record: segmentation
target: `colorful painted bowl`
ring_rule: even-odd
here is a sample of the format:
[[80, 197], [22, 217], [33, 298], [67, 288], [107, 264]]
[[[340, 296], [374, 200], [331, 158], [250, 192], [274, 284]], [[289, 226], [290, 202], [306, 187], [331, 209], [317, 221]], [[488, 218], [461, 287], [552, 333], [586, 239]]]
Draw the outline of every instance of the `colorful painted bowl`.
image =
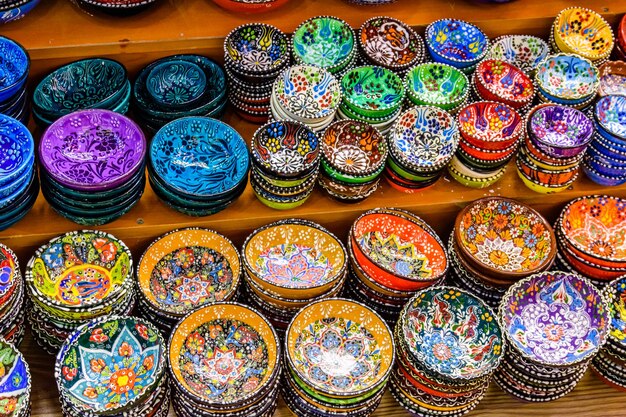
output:
[[3, 338], [0, 338], [0, 350], [1, 364], [5, 374], [0, 382], [0, 411], [6, 415], [18, 417], [23, 416], [30, 415], [32, 382], [32, 378], [30, 373], [28, 364], [20, 351], [12, 344], [8, 342]]
[[560, 53], [555, 55], [550, 55], [539, 64], [535, 77], [535, 81], [539, 89], [549, 98], [554, 97], [554, 98], [568, 101], [585, 99], [596, 94], [599, 84], [599, 76], [597, 68], [588, 60], [577, 55]]
[[603, 97], [596, 103], [595, 108], [594, 115], [599, 127], [598, 130], [604, 136], [612, 136], [621, 142], [621, 141], [626, 140], [626, 96], [611, 95]]
[[308, 19], [295, 29], [292, 39], [292, 49], [295, 60], [299, 63], [313, 65], [328, 69], [332, 73], [344, 67], [352, 57], [356, 49], [355, 35], [349, 24], [338, 18], [330, 16], [319, 16]]
[[585, 151], [593, 136], [594, 129], [592, 121], [582, 112], [571, 107], [556, 105], [551, 105], [540, 108], [533, 112], [528, 121], [528, 134], [534, 145], [549, 155], [556, 158], [574, 157]]
[[552, 266], [556, 253], [556, 239], [551, 226], [540, 214], [530, 207], [514, 200], [500, 197], [487, 197], [476, 200], [465, 207], [456, 217], [454, 235], [461, 256], [475, 268], [487, 275], [510, 281], [542, 271]]
[[470, 294], [457, 288], [444, 286], [420, 291], [407, 303], [402, 312], [396, 328], [410, 357], [427, 369], [429, 375], [433, 375], [440, 380], [477, 380], [490, 374], [497, 368], [504, 355], [505, 342], [502, 329], [493, 310], [481, 300]]
[[199, 66], [189, 61], [177, 60], [162, 62], [154, 67], [149, 73], [146, 82], [147, 89], [154, 101], [160, 105], [174, 108], [187, 106], [199, 100], [202, 96], [207, 86], [207, 82], [206, 75]]
[[0, 14], [0, 23], [4, 24], [18, 20], [22, 19], [40, 3], [40, 0], [20, 0], [12, 3], [2, 4], [0, 7], [1, 16]]
[[614, 41], [613, 33], [610, 25], [603, 19], [601, 15], [589, 9], [580, 7], [572, 7], [562, 10], [556, 18], [553, 24], [553, 33], [554, 41], [561, 51], [575, 53], [593, 61], [599, 60], [608, 57], [613, 49]]
[[512, 108], [505, 104], [495, 102], [479, 101], [466, 106], [459, 111], [457, 118], [460, 133], [465, 141], [474, 146], [483, 149], [497, 151], [501, 151], [516, 144], [519, 140], [524, 132], [524, 124], [520, 115]]
[[[173, 384], [201, 407], [207, 409], [232, 407], [267, 393], [267, 388], [275, 381], [281, 368], [280, 363], [281, 354], [279, 340], [273, 327], [264, 317], [254, 310], [241, 304], [221, 302], [206, 306], [190, 313], [177, 324], [171, 334], [168, 345], [168, 362]], [[230, 373], [225, 373], [224, 369], [231, 369]]]
[[609, 334], [609, 343], [614, 343], [621, 347], [626, 347], [626, 278], [621, 277], [614, 280], [607, 285], [603, 292], [608, 302], [611, 320], [611, 328]]
[[480, 95], [489, 100], [504, 102], [515, 108], [524, 107], [532, 101], [534, 96], [534, 88], [532, 80], [519, 68], [507, 62], [493, 59], [487, 59], [478, 64], [475, 74], [476, 87]]
[[249, 277], [261, 287], [286, 298], [295, 299], [312, 298], [328, 291], [344, 276], [347, 266], [347, 255], [344, 246], [335, 236], [319, 225], [299, 219], [290, 219], [272, 223], [258, 229], [246, 238], [242, 251], [242, 259]]
[[534, 74], [539, 64], [549, 54], [550, 49], [547, 43], [540, 38], [528, 35], [506, 35], [493, 40], [490, 47], [488, 58], [509, 62], [524, 71], [530, 75]]
[[533, 364], [552, 367], [569, 367], [588, 361], [602, 346], [606, 340], [610, 324], [609, 312], [605, 301], [596, 288], [586, 279], [576, 274], [555, 271], [536, 274], [516, 283], [510, 288], [502, 299], [499, 312], [505, 335], [511, 349]]
[[262, 13], [273, 10], [287, 3], [290, 0], [260, 0], [250, 1], [230, 0], [211, 0], [217, 5], [227, 10], [232, 12], [255, 13]]
[[18, 43], [6, 37], [0, 36], [0, 54], [3, 58], [0, 64], [0, 73], [2, 73], [2, 77], [0, 77], [0, 102], [3, 102], [12, 97], [24, 87], [30, 68], [30, 58], [26, 50]]
[[224, 42], [225, 57], [229, 64], [244, 74], [272, 74], [281, 69], [290, 62], [288, 37], [276, 27], [268, 24], [258, 23], [250, 23], [235, 28], [228, 34]]
[[343, 101], [349, 107], [358, 114], [370, 117], [382, 117], [387, 116], [395, 112], [401, 105], [405, 96], [405, 88], [401, 78], [390, 70], [383, 67], [371, 66], [361, 66], [353, 69], [345, 73], [341, 80], [341, 84]]
[[615, 95], [626, 96], [626, 62], [622, 61], [609, 61], [599, 67], [600, 85], [598, 91], [598, 96]]
[[386, 382], [392, 370], [395, 357], [395, 348], [391, 330], [379, 315], [368, 307], [351, 300], [336, 298], [319, 301], [308, 305], [295, 316], [289, 325], [285, 339], [285, 357], [290, 369], [303, 381], [317, 392], [339, 398], [354, 397], [371, 392]]
[[411, 68], [405, 77], [405, 81], [408, 97], [415, 104], [432, 105], [446, 109], [451, 109], [456, 107], [466, 99], [469, 93], [469, 82], [467, 77], [464, 73], [452, 66], [441, 63], [424, 63]]
[[409, 167], [420, 171], [437, 170], [446, 165], [455, 153], [459, 140], [458, 128], [452, 116], [444, 110], [430, 106], [417, 106], [409, 109], [399, 117], [394, 126], [389, 138], [390, 151]]
[[410, 67], [421, 60], [424, 54], [424, 43], [421, 37], [409, 26], [400, 20], [385, 16], [379, 16], [368, 19], [364, 22], [360, 28], [358, 40], [360, 48], [368, 60], [377, 65], [395, 70], [402, 70]]
[[435, 61], [449, 64], [458, 68], [463, 68], [470, 67], [484, 58], [488, 51], [489, 43], [488, 37], [476, 26], [461, 20], [455, 19], [442, 19], [431, 23], [427, 26], [425, 36], [426, 40], [426, 44], [431, 55]]
[[16, 191], [14, 185], [18, 185], [26, 179], [30, 177], [34, 160], [34, 140], [29, 130], [23, 124], [16, 120], [7, 116], [0, 114], [0, 147], [5, 150], [0, 161], [0, 185], [6, 194]]

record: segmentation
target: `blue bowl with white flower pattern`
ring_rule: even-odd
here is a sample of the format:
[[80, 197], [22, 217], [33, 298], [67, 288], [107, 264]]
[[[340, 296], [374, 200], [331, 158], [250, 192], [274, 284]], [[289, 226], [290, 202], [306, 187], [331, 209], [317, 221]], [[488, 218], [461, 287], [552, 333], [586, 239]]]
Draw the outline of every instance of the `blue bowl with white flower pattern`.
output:
[[489, 48], [489, 40], [487, 36], [481, 29], [476, 26], [464, 21], [456, 19], [443, 19], [433, 22], [427, 26], [425, 36], [428, 49], [433, 59], [437, 62], [442, 62], [458, 68], [466, 68], [475, 65], [485, 57]]
[[597, 123], [597, 128], [600, 134], [611, 141], [616, 139], [626, 147], [626, 96], [610, 95], [601, 98], [595, 105], [594, 116]]
[[30, 67], [30, 59], [28, 54], [24, 48], [16, 42], [6, 37], [0, 36], [0, 103], [11, 99], [24, 88]]
[[26, 171], [32, 168], [34, 160], [34, 141], [32, 136], [27, 127], [17, 120], [5, 115], [0, 114], [0, 149], [3, 150], [0, 156], [0, 187], [5, 186], [16, 181], [23, 178]]

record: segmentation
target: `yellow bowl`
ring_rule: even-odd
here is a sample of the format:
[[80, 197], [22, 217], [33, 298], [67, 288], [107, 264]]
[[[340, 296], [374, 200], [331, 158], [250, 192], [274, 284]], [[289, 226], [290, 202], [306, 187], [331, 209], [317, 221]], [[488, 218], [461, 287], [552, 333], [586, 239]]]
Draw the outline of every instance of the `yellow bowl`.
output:
[[593, 61], [605, 58], [609, 56], [613, 48], [614, 42], [614, 36], [610, 26], [599, 14], [592, 10], [581, 7], [572, 7], [562, 10], [556, 18], [553, 25], [553, 34], [556, 45], [561, 51], [569, 53], [575, 53]]

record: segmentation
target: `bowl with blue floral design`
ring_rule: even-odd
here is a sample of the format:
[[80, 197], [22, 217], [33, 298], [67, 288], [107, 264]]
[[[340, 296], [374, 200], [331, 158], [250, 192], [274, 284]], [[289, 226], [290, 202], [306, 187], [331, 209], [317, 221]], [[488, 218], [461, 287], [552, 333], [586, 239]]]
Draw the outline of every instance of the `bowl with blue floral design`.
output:
[[0, 61], [0, 89], [0, 102], [3, 102], [13, 97], [24, 87], [30, 68], [30, 58], [26, 50], [19, 44], [11, 39], [0, 36], [0, 57], [3, 57]]
[[529, 35], [506, 35], [493, 40], [489, 48], [488, 58], [495, 59], [508, 62], [518, 67], [530, 75], [534, 74], [539, 63], [550, 53], [550, 49], [548, 45], [543, 39]]
[[594, 61], [605, 59], [610, 55], [613, 48], [615, 39], [610, 24], [598, 13], [587, 8], [579, 7], [569, 7], [561, 11], [556, 18], [552, 26], [552, 37], [556, 45], [561, 51], [574, 53], [581, 56]]
[[352, 58], [356, 50], [356, 44], [354, 32], [348, 23], [336, 17], [328, 16], [318, 16], [308, 19], [295, 29], [292, 39], [292, 49], [295, 60], [302, 64], [314, 65], [327, 69], [332, 73], [344, 67]]
[[345, 73], [341, 80], [343, 103], [347, 105], [356, 114], [368, 117], [385, 117], [391, 115], [401, 106], [405, 96], [405, 88], [402, 79], [392, 71], [383, 67], [375, 66], [362, 66], [353, 69]]
[[2, 372], [2, 377], [0, 380], [0, 413], [5, 416], [12, 417], [16, 417], [30, 415], [31, 400], [32, 380], [28, 364], [22, 354], [14, 345], [3, 338], [0, 338], [0, 369]]
[[224, 42], [225, 56], [228, 63], [244, 74], [269, 75], [275, 74], [288, 64], [290, 59], [288, 38], [284, 33], [274, 26], [262, 23], [250, 23], [235, 28], [228, 34]]
[[456, 19], [443, 19], [433, 22], [427, 26], [425, 36], [426, 40], [426, 44], [431, 55], [436, 62], [442, 62], [460, 68], [464, 68], [473, 66], [485, 57], [488, 51], [489, 45], [489, 40], [487, 36], [481, 29], [474, 25], [464, 21]]
[[172, 108], [184, 107], [192, 104], [201, 98], [207, 86], [207, 80], [204, 71], [197, 65], [190, 61], [178, 60], [164, 61], [155, 66], [149, 73], [146, 80], [146, 86], [149, 93], [155, 102], [162, 106], [168, 106]]
[[484, 150], [501, 151], [519, 142], [525, 130], [522, 118], [514, 109], [505, 104], [491, 101], [479, 101], [468, 105], [462, 108], [457, 115], [457, 119], [460, 132], [464, 140], [476, 147]]
[[535, 94], [535, 89], [531, 78], [519, 68], [514, 65], [504, 61], [493, 59], [486, 59], [479, 63], [475, 72], [475, 87], [480, 96], [488, 100], [500, 101], [514, 108], [523, 108], [531, 103]]
[[607, 301], [610, 312], [611, 322], [609, 334], [609, 342], [620, 347], [626, 347], [626, 277], [621, 277], [612, 281], [604, 288], [603, 293]]
[[405, 77], [408, 98], [416, 105], [433, 105], [448, 110], [455, 108], [465, 100], [469, 93], [469, 81], [467, 77], [464, 73], [452, 66], [441, 63], [425, 63], [416, 66], [410, 69]]
[[549, 155], [556, 158], [568, 158], [577, 156], [585, 150], [593, 138], [594, 128], [593, 122], [582, 112], [571, 107], [558, 105], [548, 105], [535, 110], [528, 119], [528, 135], [535, 146]]
[[595, 105], [594, 115], [598, 126], [598, 131], [604, 136], [608, 135], [619, 140], [626, 140], [626, 96], [612, 95], [601, 98]]
[[589, 60], [574, 54], [568, 54], [560, 53], [555, 55], [550, 55], [543, 60], [538, 67], [535, 76], [535, 81], [542, 94], [548, 98], [552, 98], [563, 101], [568, 101], [583, 100], [596, 94], [599, 86], [599, 74], [598, 70]]
[[0, 161], [0, 188], [5, 196], [13, 192], [29, 179], [32, 171], [34, 162], [34, 140], [30, 132], [25, 125], [14, 119], [6, 115], [0, 114], [0, 146], [4, 151]]

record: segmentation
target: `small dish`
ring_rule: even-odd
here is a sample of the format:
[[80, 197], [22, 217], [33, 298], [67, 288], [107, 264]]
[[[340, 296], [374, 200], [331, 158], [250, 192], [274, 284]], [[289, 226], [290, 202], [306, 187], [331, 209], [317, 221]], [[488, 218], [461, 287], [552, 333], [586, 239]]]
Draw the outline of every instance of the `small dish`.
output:
[[523, 107], [532, 101], [534, 94], [534, 88], [532, 80], [519, 68], [507, 62], [493, 59], [487, 59], [479, 63], [475, 72], [476, 87], [480, 95], [489, 100], [500, 101], [510, 105], [515, 108]]
[[488, 58], [505, 61], [510, 63], [518, 67], [530, 75], [534, 74], [540, 62], [550, 53], [550, 49], [547, 43], [542, 39], [534, 36], [526, 35], [506, 35], [496, 39], [491, 43]]
[[598, 69], [588, 60], [577, 55], [560, 53], [555, 55], [551, 55], [545, 58], [539, 65], [535, 77], [535, 81], [540, 90], [547, 95], [564, 100], [583, 100], [596, 94], [599, 86], [599, 78]]
[[369, 61], [377, 65], [394, 70], [403, 70], [410, 67], [422, 59], [424, 54], [424, 40], [409, 26], [400, 20], [385, 16], [377, 16], [366, 20], [360, 27], [358, 40], [360, 49]]
[[149, 73], [146, 80], [146, 86], [148, 91], [155, 102], [162, 106], [167, 106], [175, 108], [187, 106], [197, 101], [201, 98], [207, 86], [207, 81], [206, 76], [200, 67], [192, 62], [181, 60], [174, 60], [162, 62], [154, 67]]
[[357, 114], [369, 117], [383, 117], [394, 113], [401, 105], [405, 96], [405, 88], [401, 78], [390, 70], [383, 67], [371, 66], [362, 66], [350, 70], [342, 77], [341, 84], [343, 101]]
[[288, 37], [276, 27], [268, 24], [258, 23], [253, 23], [240, 26], [232, 30], [227, 36], [224, 42], [225, 56], [228, 62], [244, 74], [271, 74], [282, 69], [289, 61]]
[[483, 101], [479, 101], [468, 105], [462, 108], [457, 115], [457, 120], [460, 132], [463, 138], [472, 145], [483, 149], [496, 151], [505, 149], [517, 143], [524, 132], [524, 125], [521, 116], [512, 108], [505, 104], [495, 102]]
[[594, 115], [599, 127], [599, 133], [605, 133], [614, 137], [621, 141], [626, 139], [626, 96], [611, 95], [603, 97], [596, 102], [595, 106]]
[[2, 75], [0, 83], [0, 102], [3, 102], [11, 98], [16, 94], [24, 87], [30, 68], [30, 58], [26, 50], [18, 43], [6, 37], [0, 36], [0, 55], [2, 59], [0, 62], [0, 71]]
[[442, 62], [461, 68], [470, 67], [483, 59], [487, 55], [489, 44], [489, 38], [476, 26], [461, 20], [455, 19], [441, 19], [429, 24], [426, 29], [426, 44], [435, 61]]
[[605, 19], [599, 14], [592, 10], [581, 7], [570, 7], [561, 11], [556, 18], [553, 24], [553, 33], [554, 41], [559, 48], [564, 52], [572, 52], [594, 61], [608, 57], [613, 49], [614, 41], [614, 36], [611, 27]]
[[574, 157], [585, 151], [592, 139], [594, 130], [593, 123], [584, 113], [571, 107], [556, 105], [548, 105], [540, 108], [533, 112], [528, 121], [528, 128], [529, 136], [533, 144], [549, 155], [556, 158]]
[[328, 69], [332, 74], [335, 69], [341, 69], [351, 58], [355, 52], [355, 35], [349, 24], [338, 18], [330, 16], [318, 16], [306, 20], [295, 29], [292, 38], [292, 51], [297, 62], [317, 66]]
[[446, 64], [440, 63], [424, 63], [411, 68], [408, 72], [405, 78], [406, 89], [410, 100], [416, 104], [433, 105], [447, 109], [451, 109], [456, 107], [466, 99], [469, 93], [469, 81], [466, 75], [456, 68]]

